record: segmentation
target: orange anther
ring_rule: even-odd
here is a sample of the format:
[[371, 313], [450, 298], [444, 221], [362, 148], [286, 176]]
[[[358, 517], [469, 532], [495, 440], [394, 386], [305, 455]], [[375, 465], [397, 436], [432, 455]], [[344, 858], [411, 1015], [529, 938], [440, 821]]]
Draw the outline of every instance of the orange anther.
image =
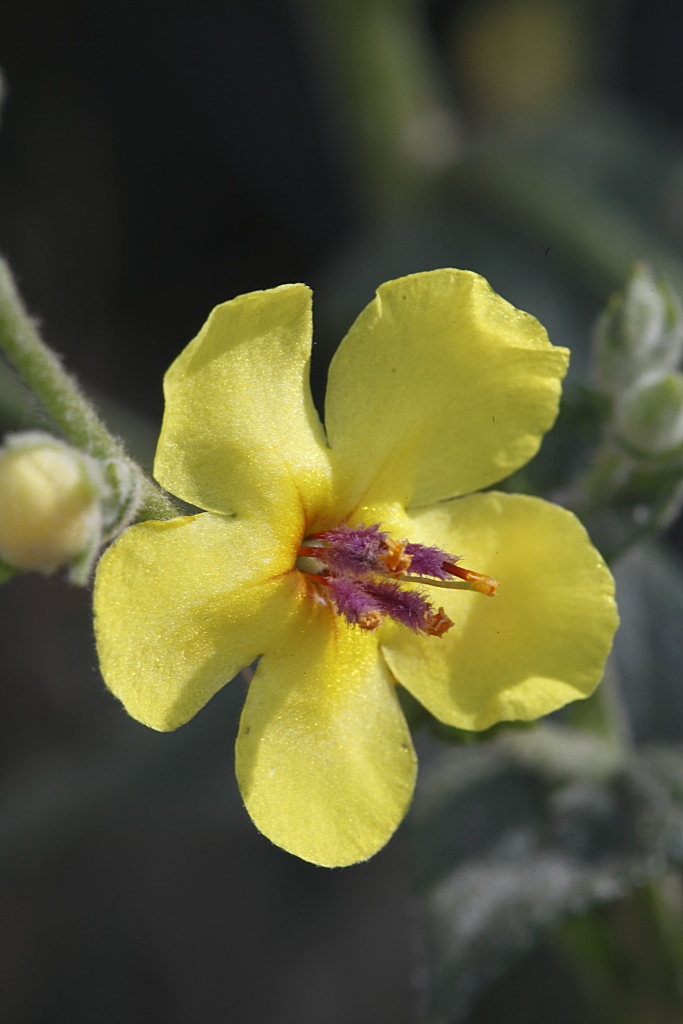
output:
[[384, 617], [378, 610], [369, 610], [361, 615], [358, 620], [358, 625], [363, 629], [369, 631], [375, 631], [381, 624]]
[[477, 591], [488, 596], [494, 596], [498, 586], [498, 581], [491, 577], [466, 568], [460, 567], [453, 563], [448, 562], [444, 562], [443, 567], [445, 571], [469, 583]]
[[386, 551], [379, 556], [382, 563], [386, 566], [388, 575], [397, 575], [406, 572], [410, 567], [412, 560], [412, 556], [405, 553], [405, 543], [393, 540], [393, 538], [388, 538], [386, 542]]
[[432, 611], [426, 616], [421, 627], [422, 631], [428, 635], [440, 637], [445, 634], [453, 625], [453, 621], [447, 616], [443, 607], [440, 607], [437, 612]]

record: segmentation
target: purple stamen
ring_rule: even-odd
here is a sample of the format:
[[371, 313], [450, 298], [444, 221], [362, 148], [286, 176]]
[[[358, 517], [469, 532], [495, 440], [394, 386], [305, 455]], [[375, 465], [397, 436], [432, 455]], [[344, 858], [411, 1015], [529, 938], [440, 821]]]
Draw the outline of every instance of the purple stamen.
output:
[[430, 632], [434, 617], [433, 607], [422, 592], [402, 589], [397, 582], [369, 578], [352, 580], [342, 577], [327, 577], [327, 590], [338, 612], [352, 625], [359, 625], [367, 630], [379, 627], [383, 618], [387, 616], [416, 633]]
[[431, 576], [435, 578], [444, 580], [452, 578], [450, 573], [443, 568], [444, 562], [456, 563], [459, 559], [436, 547], [407, 542], [405, 546], [405, 553], [412, 558], [409, 573], [424, 576]]
[[376, 627], [380, 624], [385, 612], [377, 598], [367, 591], [362, 582], [342, 577], [328, 577], [328, 583], [327, 590], [333, 602], [338, 613], [344, 617], [351, 625], [362, 625], [368, 628], [368, 623], [374, 621]]
[[387, 580], [368, 580], [361, 584], [366, 592], [377, 601], [382, 612], [414, 632], [422, 631], [432, 609], [431, 604], [421, 592], [413, 590], [403, 589], [398, 583]]
[[323, 542], [324, 547], [320, 554], [332, 573], [347, 574], [354, 576], [363, 575], [370, 571], [381, 571], [381, 554], [387, 549], [388, 535], [380, 530], [377, 524], [367, 527], [361, 524], [357, 528], [341, 527], [316, 534], [316, 539]]
[[[331, 602], [337, 612], [351, 624], [366, 630], [375, 630], [387, 616], [414, 632], [440, 637], [453, 624], [441, 607], [436, 612], [423, 592], [402, 587], [399, 581], [413, 575], [446, 581], [453, 576], [443, 566], [458, 559], [437, 548], [413, 543], [395, 541], [376, 524], [369, 526], [360, 524], [356, 527], [343, 526], [314, 534], [302, 543], [299, 553], [300, 559], [315, 559], [322, 568], [312, 571], [313, 578], [317, 573], [324, 594]], [[302, 563], [302, 571], [311, 572]]]

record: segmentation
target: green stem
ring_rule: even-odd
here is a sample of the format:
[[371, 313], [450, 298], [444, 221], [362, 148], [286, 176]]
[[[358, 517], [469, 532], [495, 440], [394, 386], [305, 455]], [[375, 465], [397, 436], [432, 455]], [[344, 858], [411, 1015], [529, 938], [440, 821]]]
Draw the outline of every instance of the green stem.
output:
[[141, 480], [142, 496], [136, 519], [172, 519], [180, 514], [173, 504], [127, 455], [122, 445], [109, 431], [79, 389], [75, 381], [63, 368], [58, 358], [44, 342], [29, 315], [18, 292], [8, 264], [0, 257], [0, 348], [11, 365], [41, 403], [53, 422], [68, 442], [102, 462], [113, 459], [129, 462]]
[[142, 497], [135, 516], [135, 522], [140, 522], [148, 520], [170, 520], [178, 517], [183, 514], [175, 505], [138, 467], [138, 471], [142, 482]]
[[364, 199], [376, 215], [394, 214], [410, 208], [421, 196], [430, 192], [440, 171], [454, 162], [456, 146], [455, 129], [424, 18], [422, 0], [297, 0], [303, 29], [311, 37], [311, 51], [316, 57], [317, 69], [325, 87], [322, 91], [335, 108], [330, 116], [343, 123], [347, 135], [346, 158], [353, 153], [355, 176], [365, 194]]

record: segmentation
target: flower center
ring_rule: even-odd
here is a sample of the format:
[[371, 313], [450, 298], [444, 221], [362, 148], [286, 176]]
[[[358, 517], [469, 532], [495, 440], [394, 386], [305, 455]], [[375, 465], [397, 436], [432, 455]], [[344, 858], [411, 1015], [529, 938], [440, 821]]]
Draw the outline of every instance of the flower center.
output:
[[494, 596], [498, 583], [490, 577], [458, 566], [459, 558], [437, 548], [405, 541], [396, 541], [376, 524], [367, 527], [361, 524], [352, 528], [345, 525], [311, 535], [304, 540], [299, 550], [296, 565], [312, 582], [319, 594], [327, 601], [351, 624], [366, 630], [376, 630], [386, 616], [416, 632], [432, 636], [442, 636], [454, 624], [442, 607], [435, 609], [423, 591], [404, 587], [407, 582], [451, 589], [467, 589]]

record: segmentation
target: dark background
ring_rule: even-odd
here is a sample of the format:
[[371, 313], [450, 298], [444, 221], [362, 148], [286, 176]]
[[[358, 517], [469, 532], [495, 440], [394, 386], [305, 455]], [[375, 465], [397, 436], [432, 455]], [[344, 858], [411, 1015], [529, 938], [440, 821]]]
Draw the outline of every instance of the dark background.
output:
[[[0, 245], [48, 339], [86, 386], [140, 415], [103, 403], [136, 451], [149, 458], [162, 408], [162, 373], [216, 304], [245, 291], [303, 279], [318, 294], [317, 400], [323, 392], [325, 363], [344, 330], [382, 279], [449, 263], [485, 272], [497, 289], [547, 322], [554, 340], [573, 343], [579, 363], [592, 318], [617, 280], [598, 273], [542, 220], [530, 227], [522, 208], [507, 210], [497, 194], [472, 191], [456, 175], [417, 201], [386, 210], [373, 203], [359, 146], [303, 3], [155, 0], [0, 1], [0, 63], [8, 85], [0, 136]], [[415, 1019], [424, 978], [405, 829], [370, 863], [340, 872], [313, 868], [274, 848], [252, 826], [236, 793], [231, 749], [244, 688], [238, 679], [178, 735], [156, 736], [126, 717], [99, 680], [91, 635], [89, 594], [58, 581], [26, 576], [10, 582], [0, 593], [0, 1020], [9, 1024], [221, 1024], [225, 1022], [296, 1024], [407, 1024]], [[443, 0], [424, 6], [424, 22], [446, 99], [456, 112], [465, 153], [470, 140], [510, 144], [573, 174], [572, 159], [596, 158], [589, 186], [620, 198], [674, 252], [681, 244], [679, 135], [683, 114], [680, 62], [683, 11], [675, 0], [570, 5], [585, 33], [571, 83], [542, 118], [541, 144], [518, 110], [490, 100], [460, 53], [474, 53], [472, 26], [488, 5]], [[544, 946], [473, 1008], [471, 1022], [573, 1020], [584, 1010], [551, 946]], [[596, 153], [600, 112], [616, 135], [612, 159]], [[633, 254], [626, 247], [615, 260], [626, 271]]]

